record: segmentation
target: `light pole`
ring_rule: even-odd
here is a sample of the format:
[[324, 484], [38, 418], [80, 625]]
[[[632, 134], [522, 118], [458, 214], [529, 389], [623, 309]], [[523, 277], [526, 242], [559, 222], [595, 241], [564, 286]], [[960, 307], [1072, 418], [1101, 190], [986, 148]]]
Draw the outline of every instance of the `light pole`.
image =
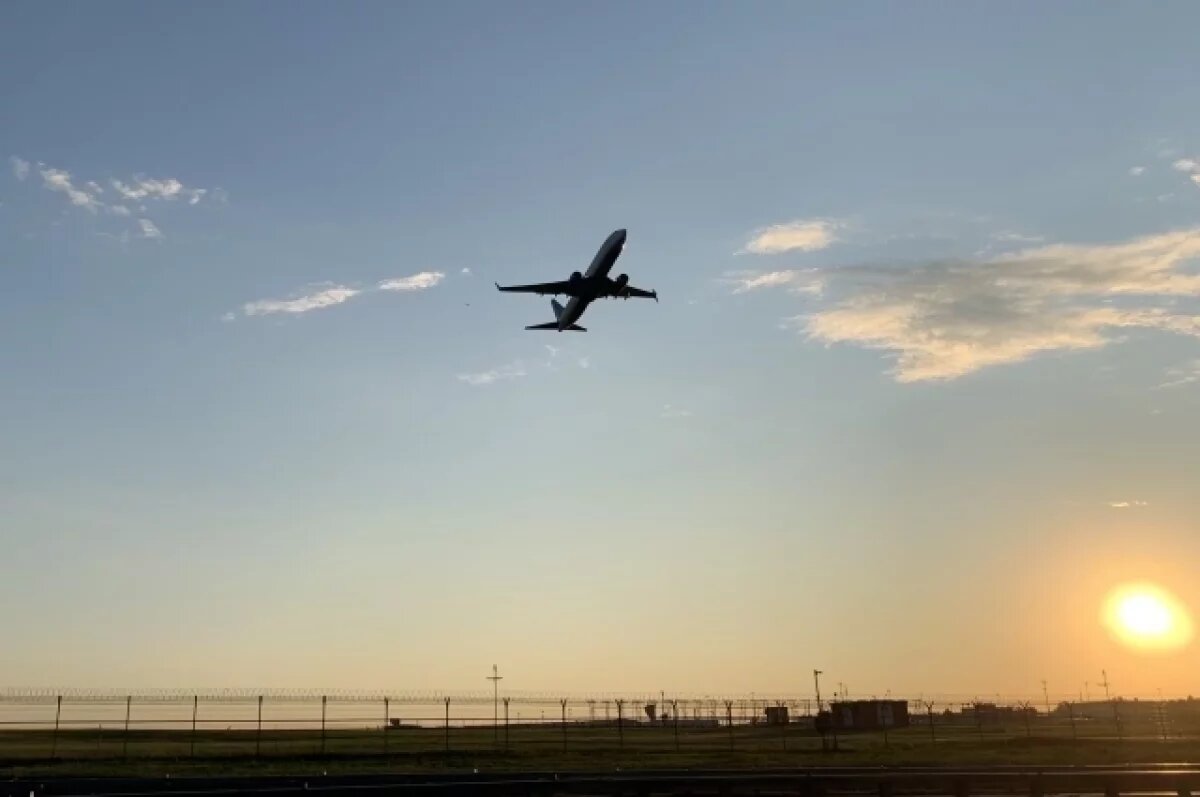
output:
[[488, 677], [487, 680], [492, 680], [494, 688], [494, 744], [498, 745], [498, 683], [503, 677], [498, 675], [498, 668], [494, 663], [493, 668], [493, 675]]
[[821, 699], [819, 681], [819, 677], [822, 673], [822, 671], [814, 669], [813, 671], [815, 687], [817, 707], [817, 713], [820, 714], [821, 710]]

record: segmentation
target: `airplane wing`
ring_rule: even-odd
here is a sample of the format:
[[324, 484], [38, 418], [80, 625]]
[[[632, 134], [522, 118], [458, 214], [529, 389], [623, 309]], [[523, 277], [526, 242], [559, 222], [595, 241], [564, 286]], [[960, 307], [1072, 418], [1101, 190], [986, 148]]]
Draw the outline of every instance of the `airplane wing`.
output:
[[623, 295], [627, 297], [642, 298], [653, 298], [656, 302], [658, 301], [657, 292], [655, 291], [649, 291], [630, 286], [626, 286], [623, 291]]
[[511, 292], [534, 293], [541, 295], [551, 295], [570, 294], [571, 290], [571, 283], [568, 281], [551, 282], [525, 285], [501, 286], [496, 282], [497, 289], [503, 292]]

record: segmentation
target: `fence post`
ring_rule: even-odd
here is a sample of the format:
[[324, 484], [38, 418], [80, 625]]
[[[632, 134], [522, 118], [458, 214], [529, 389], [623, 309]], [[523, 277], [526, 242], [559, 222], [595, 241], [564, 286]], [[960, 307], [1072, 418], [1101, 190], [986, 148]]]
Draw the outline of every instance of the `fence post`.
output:
[[195, 748], [197, 724], [198, 704], [198, 695], [194, 695], [192, 719], [190, 742], [190, 754], [193, 758], [195, 755]]
[[732, 709], [732, 701], [726, 699], [725, 703], [727, 718], [729, 741], [730, 751], [733, 751], [735, 747], [734, 732]]
[[508, 697], [503, 698], [504, 710], [504, 735], [505, 751], [509, 752], [509, 704], [510, 698]]
[[675, 746], [676, 751], [680, 750], [679, 729], [678, 701], [673, 699], [671, 702], [672, 708], [673, 726]]
[[450, 698], [446, 697], [444, 701], [445, 703], [445, 749], [447, 753], [450, 751]]
[[624, 700], [619, 699], [615, 701], [617, 708], [618, 729], [619, 735], [619, 744], [621, 749], [623, 749], [623, 710]]
[[52, 739], [52, 745], [50, 757], [51, 761], [55, 760], [56, 756], [57, 742], [59, 730], [62, 702], [62, 696], [58, 695], [56, 702], [57, 705], [54, 731]]
[[327, 696], [323, 695], [321, 699], [321, 727], [320, 750], [321, 755], [324, 756], [326, 752], [326, 725], [327, 703]]
[[931, 741], [936, 744], [936, 734], [934, 720], [934, 714], [933, 710], [934, 704], [933, 702], [927, 702], [926, 706], [928, 714], [929, 724], [931, 735]]
[[390, 708], [389, 697], [384, 697], [384, 706], [385, 710], [384, 714], [383, 735], [383, 747], [385, 755], [388, 751], [389, 740], [388, 735], [390, 720]]
[[259, 694], [257, 702], [257, 718], [256, 741], [256, 750], [255, 755], [256, 759], [260, 757], [261, 753], [262, 720], [263, 700], [263, 696]]
[[1073, 740], [1078, 741], [1076, 722], [1073, 709], [1073, 704], [1069, 701], [1067, 705], [1072, 731]]
[[565, 753], [568, 749], [567, 738], [566, 709], [567, 703], [566, 699], [560, 699], [561, 709], [562, 734], [563, 744], [563, 749]]
[[126, 758], [127, 756], [129, 730], [131, 710], [131, 704], [132, 696], [127, 696], [125, 721], [124, 726], [122, 759]]

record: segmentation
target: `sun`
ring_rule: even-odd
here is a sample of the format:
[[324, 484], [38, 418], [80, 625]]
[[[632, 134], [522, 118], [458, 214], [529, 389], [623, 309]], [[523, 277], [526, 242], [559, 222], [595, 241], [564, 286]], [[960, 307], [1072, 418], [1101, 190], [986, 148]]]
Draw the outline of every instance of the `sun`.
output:
[[1192, 622], [1185, 607], [1165, 590], [1148, 582], [1120, 585], [1109, 594], [1103, 614], [1104, 622], [1117, 640], [1133, 648], [1145, 650], [1172, 650], [1184, 647], [1191, 641], [1193, 634]]

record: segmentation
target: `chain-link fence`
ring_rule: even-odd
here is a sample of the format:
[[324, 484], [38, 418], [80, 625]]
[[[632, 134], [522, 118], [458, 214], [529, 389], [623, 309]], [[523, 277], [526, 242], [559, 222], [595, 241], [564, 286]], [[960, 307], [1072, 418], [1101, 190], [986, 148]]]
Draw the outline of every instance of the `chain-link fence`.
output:
[[840, 750], [849, 745], [860, 748], [1020, 740], [1171, 740], [1200, 738], [1200, 704], [1192, 700], [1042, 701], [871, 700], [822, 702], [820, 714], [814, 698], [611, 696], [561, 698], [545, 695], [380, 695], [233, 691], [192, 695], [170, 692], [131, 694], [15, 692], [0, 695], [0, 761], [148, 759], [411, 755], [493, 753], [677, 753]]

